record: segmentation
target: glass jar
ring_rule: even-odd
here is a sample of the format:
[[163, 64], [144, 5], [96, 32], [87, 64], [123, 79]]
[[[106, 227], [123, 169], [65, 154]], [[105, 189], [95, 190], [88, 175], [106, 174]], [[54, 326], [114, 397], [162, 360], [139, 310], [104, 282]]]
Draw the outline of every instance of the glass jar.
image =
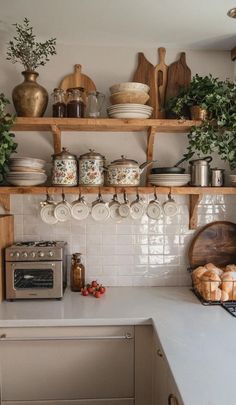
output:
[[72, 253], [71, 266], [70, 280], [71, 282], [71, 290], [74, 291], [81, 291], [82, 287], [83, 289], [85, 285], [85, 268], [83, 264], [81, 262], [81, 253], [74, 253], [73, 255]]
[[67, 117], [72, 118], [83, 118], [85, 114], [85, 105], [83, 95], [83, 88], [71, 88], [67, 90]]
[[77, 160], [76, 156], [72, 154], [65, 148], [63, 147], [62, 152], [52, 155], [53, 160], [52, 175], [52, 185], [57, 186], [77, 186], [78, 177], [77, 173], [78, 169], [77, 164]]
[[57, 117], [62, 118], [67, 116], [66, 107], [65, 97], [65, 93], [63, 89], [57, 88], [56, 87], [53, 91], [52, 95], [53, 97], [53, 103], [52, 107], [53, 113], [53, 117]]

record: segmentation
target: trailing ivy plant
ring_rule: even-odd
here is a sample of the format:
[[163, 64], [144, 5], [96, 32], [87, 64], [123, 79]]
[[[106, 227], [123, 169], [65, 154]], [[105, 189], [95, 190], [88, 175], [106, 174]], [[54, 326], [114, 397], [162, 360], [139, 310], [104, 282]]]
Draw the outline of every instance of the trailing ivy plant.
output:
[[56, 55], [56, 38], [51, 38], [44, 42], [37, 42], [35, 34], [33, 33], [33, 29], [28, 18], [24, 18], [23, 24], [13, 24], [16, 28], [16, 34], [13, 38], [13, 40], [9, 41], [7, 51], [7, 60], [9, 60], [13, 63], [21, 63], [26, 71], [35, 71], [36, 68], [40, 66], [44, 66], [49, 59], [49, 56]]
[[9, 101], [2, 92], [0, 95], [0, 182], [4, 181], [4, 176], [8, 171], [8, 164], [12, 153], [16, 152], [17, 144], [14, 140], [15, 135], [11, 132], [11, 128], [15, 120], [15, 116], [6, 113], [6, 107], [9, 103]]
[[[216, 152], [222, 160], [228, 162], [230, 169], [236, 168], [236, 84], [228, 80], [222, 81], [211, 76], [202, 78], [197, 75], [192, 80], [193, 85], [190, 84], [191, 89], [181, 93], [180, 95], [171, 100], [170, 106], [179, 118], [183, 117], [183, 109], [195, 100], [198, 101], [200, 106], [208, 111], [208, 118], [205, 119], [200, 126], [193, 126], [188, 135], [189, 144], [187, 150], [184, 156], [188, 159], [195, 155], [199, 156], [209, 154]], [[205, 95], [202, 94], [205, 86]], [[203, 96], [200, 104], [201, 95]], [[194, 97], [194, 90], [196, 93]]]

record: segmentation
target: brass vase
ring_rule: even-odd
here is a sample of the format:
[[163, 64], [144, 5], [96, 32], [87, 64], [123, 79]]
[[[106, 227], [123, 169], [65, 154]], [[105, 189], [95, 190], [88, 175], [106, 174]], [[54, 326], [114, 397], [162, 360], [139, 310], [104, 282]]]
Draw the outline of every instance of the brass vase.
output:
[[42, 117], [47, 107], [48, 101], [48, 94], [46, 89], [37, 83], [38, 73], [33, 71], [25, 71], [21, 73], [24, 77], [24, 81], [13, 89], [12, 96], [13, 102], [17, 115], [21, 117]]

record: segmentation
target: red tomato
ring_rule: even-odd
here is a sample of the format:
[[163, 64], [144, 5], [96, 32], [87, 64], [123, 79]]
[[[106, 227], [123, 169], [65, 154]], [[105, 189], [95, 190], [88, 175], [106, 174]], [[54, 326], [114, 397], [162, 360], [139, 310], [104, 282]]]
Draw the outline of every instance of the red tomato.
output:
[[106, 288], [104, 286], [100, 285], [98, 291], [101, 293], [99, 294], [104, 294], [106, 290]]
[[93, 280], [91, 284], [91, 286], [95, 288], [98, 287], [98, 284], [96, 280]]
[[84, 296], [88, 296], [89, 294], [88, 290], [87, 289], [83, 289], [81, 290], [82, 292], [83, 297]]
[[91, 286], [90, 285], [87, 289], [87, 290], [89, 294], [93, 294], [94, 290], [95, 289]]
[[94, 294], [95, 298], [100, 298], [101, 294], [99, 291], [95, 291]]

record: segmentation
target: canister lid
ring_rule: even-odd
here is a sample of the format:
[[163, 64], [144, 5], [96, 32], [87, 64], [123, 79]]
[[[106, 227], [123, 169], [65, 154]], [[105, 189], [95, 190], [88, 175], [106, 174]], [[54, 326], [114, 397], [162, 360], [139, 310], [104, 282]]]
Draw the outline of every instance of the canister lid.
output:
[[61, 152], [54, 154], [52, 156], [54, 160], [59, 159], [61, 160], [62, 159], [76, 160], [76, 156], [72, 154], [68, 151], [68, 149], [63, 147]]
[[118, 159], [111, 162], [111, 165], [117, 166], [116, 165], [122, 166], [139, 167], [139, 165], [137, 161], [130, 159], [125, 158], [125, 156], [123, 155], [121, 155], [121, 159]]
[[84, 154], [80, 155], [79, 159], [84, 160], [84, 159], [88, 160], [92, 159], [93, 160], [105, 160], [105, 157], [99, 153], [96, 153], [93, 149], [89, 149], [89, 152], [88, 152]]

